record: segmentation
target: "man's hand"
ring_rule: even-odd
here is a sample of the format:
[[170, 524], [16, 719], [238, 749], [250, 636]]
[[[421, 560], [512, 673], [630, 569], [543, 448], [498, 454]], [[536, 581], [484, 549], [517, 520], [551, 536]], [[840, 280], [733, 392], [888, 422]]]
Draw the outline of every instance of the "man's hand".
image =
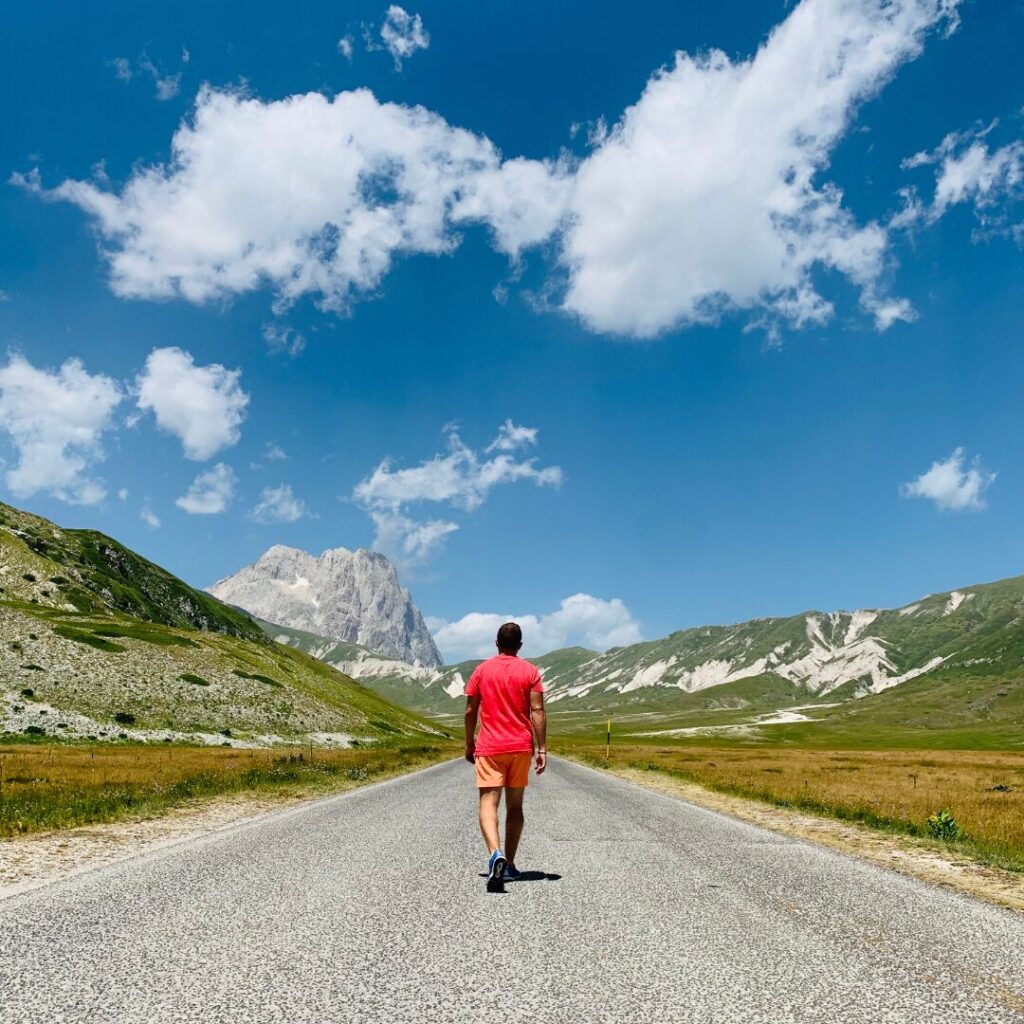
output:
[[475, 742], [470, 744], [467, 744], [465, 754], [465, 759], [471, 764], [475, 763]]
[[535, 759], [535, 771], [538, 776], [543, 773], [546, 767], [547, 753], [543, 750], [538, 750]]

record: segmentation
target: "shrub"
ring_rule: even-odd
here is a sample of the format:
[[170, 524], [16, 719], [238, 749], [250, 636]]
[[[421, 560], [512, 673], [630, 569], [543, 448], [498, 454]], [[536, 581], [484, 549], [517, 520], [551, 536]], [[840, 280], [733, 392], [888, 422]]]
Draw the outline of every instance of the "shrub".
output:
[[23, 732], [28, 735], [45, 735], [45, 729], [36, 725], [30, 725], [24, 728]]
[[136, 718], [133, 713], [121, 711], [114, 714], [114, 721], [122, 725], [131, 725], [136, 722]]
[[211, 685], [210, 683], [201, 677], [191, 672], [185, 672], [179, 675], [179, 679], [186, 682], [194, 685], [206, 687]]
[[34, 692], [33, 688], [29, 687], [23, 687], [20, 692], [23, 697], [27, 698], [31, 698], [34, 696]]
[[21, 666], [23, 670], [30, 671], [36, 671], [41, 672], [46, 670], [43, 667], [33, 663], [29, 663]]
[[355, 781], [365, 781], [369, 776], [365, 768], [361, 766], [353, 766], [348, 768], [345, 774], [348, 779]]
[[270, 686], [277, 688], [281, 688], [282, 684], [270, 677], [257, 673], [251, 673], [238, 669], [234, 669], [233, 674], [240, 678], [258, 681]]
[[926, 824], [929, 835], [936, 839], [946, 842], [952, 842], [963, 838], [965, 833], [948, 809], [943, 809], [927, 818]]
[[29, 572], [23, 574], [23, 579], [29, 582], [36, 582], [37, 578], [34, 574]]

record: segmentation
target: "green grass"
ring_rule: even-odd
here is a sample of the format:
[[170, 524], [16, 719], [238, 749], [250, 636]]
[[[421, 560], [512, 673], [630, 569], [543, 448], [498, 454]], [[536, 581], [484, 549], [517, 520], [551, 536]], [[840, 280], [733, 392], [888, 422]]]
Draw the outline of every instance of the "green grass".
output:
[[[6, 561], [23, 566], [22, 581], [33, 585], [44, 578], [57, 597], [74, 605], [81, 612], [119, 612], [140, 620], [237, 636], [263, 645], [267, 642], [261, 629], [247, 615], [190, 586], [104, 534], [90, 530], [62, 529], [44, 519], [0, 502], [0, 541]], [[21, 596], [31, 598], [31, 586]]]
[[64, 625], [58, 625], [53, 627], [55, 633], [65, 639], [90, 646], [102, 651], [110, 653], [121, 653], [126, 649], [122, 646], [114, 643], [91, 631], [77, 629]]
[[236, 669], [232, 673], [240, 678], [258, 681], [275, 688], [281, 688], [282, 684], [275, 679], [259, 673], [253, 673]]

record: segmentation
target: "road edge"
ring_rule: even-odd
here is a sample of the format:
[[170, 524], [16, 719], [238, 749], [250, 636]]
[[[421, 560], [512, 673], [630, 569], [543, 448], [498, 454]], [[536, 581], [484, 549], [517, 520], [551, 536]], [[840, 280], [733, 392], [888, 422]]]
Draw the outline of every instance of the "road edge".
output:
[[1024, 876], [927, 845], [909, 836], [885, 833], [857, 823], [850, 823], [780, 807], [749, 798], [720, 793], [692, 782], [674, 778], [662, 772], [616, 767], [600, 768], [562, 752], [561, 757], [577, 765], [612, 776], [631, 784], [782, 834], [829, 848], [910, 877], [1019, 913], [1024, 913]]
[[[213, 797], [179, 807], [153, 818], [127, 819], [0, 839], [0, 903], [68, 880], [155, 855], [184, 844], [221, 836], [230, 831], [257, 826], [267, 821], [303, 812], [313, 805], [354, 797], [444, 767], [462, 758], [448, 759], [351, 786], [341, 791], [299, 796], [286, 794], [242, 793]], [[36, 853], [43, 866], [38, 870], [16, 874], [19, 854]]]

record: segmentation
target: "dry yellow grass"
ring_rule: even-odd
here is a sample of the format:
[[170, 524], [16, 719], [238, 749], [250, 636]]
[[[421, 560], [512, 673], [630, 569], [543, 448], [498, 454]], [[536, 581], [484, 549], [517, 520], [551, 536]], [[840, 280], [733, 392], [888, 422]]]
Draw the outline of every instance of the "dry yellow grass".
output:
[[0, 746], [0, 836], [111, 820], [131, 814], [154, 814], [196, 798], [246, 791], [289, 790], [307, 792], [334, 790], [378, 776], [425, 765], [452, 755], [448, 747], [439, 743], [337, 750], [302, 748], [246, 749], [173, 745], [113, 745], [15, 744]]
[[605, 761], [603, 745], [573, 746], [571, 752], [599, 765], [661, 771], [725, 792], [914, 835], [929, 837], [928, 817], [947, 809], [965, 834], [954, 845], [985, 862], [1024, 872], [1024, 753], [952, 751], [837, 751], [777, 748], [613, 746], [610, 763]]

